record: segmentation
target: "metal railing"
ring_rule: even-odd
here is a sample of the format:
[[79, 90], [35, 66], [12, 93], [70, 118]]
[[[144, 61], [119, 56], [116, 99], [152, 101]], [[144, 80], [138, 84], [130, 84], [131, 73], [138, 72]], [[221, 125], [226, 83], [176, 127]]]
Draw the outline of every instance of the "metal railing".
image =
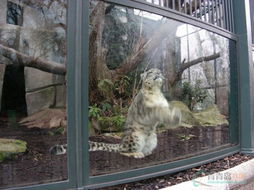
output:
[[233, 11], [233, 4], [232, 0], [140, 0], [142, 1], [166, 8], [171, 9], [196, 18], [219, 27], [223, 28], [231, 32], [234, 32]]

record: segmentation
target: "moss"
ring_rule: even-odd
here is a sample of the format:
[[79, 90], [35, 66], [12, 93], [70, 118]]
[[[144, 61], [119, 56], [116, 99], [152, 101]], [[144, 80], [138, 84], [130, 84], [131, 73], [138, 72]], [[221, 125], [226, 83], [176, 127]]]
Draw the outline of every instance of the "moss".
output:
[[182, 117], [182, 121], [181, 126], [190, 127], [194, 126], [195, 125], [199, 125], [199, 123], [197, 119], [195, 118], [193, 114], [189, 109], [187, 105], [180, 101], [170, 101], [172, 102], [168, 102], [174, 107], [177, 108], [181, 111]]
[[1, 162], [7, 158], [12, 158], [14, 155], [25, 152], [27, 148], [27, 143], [25, 141], [13, 139], [6, 139], [0, 138], [0, 162]]
[[122, 131], [125, 120], [125, 117], [121, 115], [116, 115], [118, 116], [106, 117], [100, 117], [99, 120], [100, 129], [105, 132], [118, 132]]
[[49, 88], [42, 90], [42, 92], [45, 96], [46, 97], [48, 98], [46, 99], [51, 99], [51, 97], [54, 97], [55, 91], [55, 87], [49, 87]]
[[207, 108], [208, 109], [193, 114], [195, 118], [199, 121], [200, 125], [205, 126], [215, 126], [224, 124], [228, 124], [228, 122], [224, 115], [221, 114], [217, 106], [218, 105], [214, 105]]
[[202, 111], [196, 112], [191, 112], [187, 106], [183, 102], [179, 101], [171, 101], [170, 103], [172, 106], [177, 108], [180, 109], [180, 110], [182, 114], [182, 121], [181, 126], [190, 127], [198, 125], [205, 126], [216, 126], [224, 124], [228, 124], [228, 122], [224, 115], [221, 114], [217, 106], [218, 105], [213, 105]]

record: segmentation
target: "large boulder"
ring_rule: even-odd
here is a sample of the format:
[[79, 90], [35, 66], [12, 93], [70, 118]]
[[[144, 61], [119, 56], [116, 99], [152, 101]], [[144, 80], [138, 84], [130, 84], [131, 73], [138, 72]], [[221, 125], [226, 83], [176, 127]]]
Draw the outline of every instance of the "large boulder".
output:
[[27, 148], [27, 143], [25, 141], [14, 139], [8, 139], [0, 138], [0, 162], [1, 162], [7, 158], [12, 158], [14, 155], [25, 152]]
[[217, 106], [218, 105], [213, 105], [204, 110], [197, 112], [192, 112], [183, 102], [179, 101], [170, 101], [172, 102], [168, 102], [174, 107], [177, 108], [181, 111], [182, 115], [182, 122], [180, 126], [190, 127], [195, 126], [216, 126], [224, 124], [228, 125], [228, 121], [225, 116], [221, 114]]
[[199, 125], [199, 123], [197, 119], [195, 118], [193, 114], [190, 110], [187, 105], [180, 101], [172, 101], [168, 103], [175, 108], [177, 108], [181, 111], [182, 117], [182, 123], [179, 125], [187, 127], [191, 127], [195, 125]]
[[66, 114], [66, 110], [64, 109], [45, 109], [41, 111], [40, 111], [29, 116], [23, 119], [18, 123], [28, 128], [32, 128], [49, 129], [63, 127], [65, 128], [67, 125]]
[[196, 113], [193, 113], [193, 115], [199, 122], [201, 126], [216, 126], [225, 124], [227, 125], [229, 124], [228, 121], [225, 116], [221, 114], [217, 106], [218, 105], [213, 105], [204, 110]]

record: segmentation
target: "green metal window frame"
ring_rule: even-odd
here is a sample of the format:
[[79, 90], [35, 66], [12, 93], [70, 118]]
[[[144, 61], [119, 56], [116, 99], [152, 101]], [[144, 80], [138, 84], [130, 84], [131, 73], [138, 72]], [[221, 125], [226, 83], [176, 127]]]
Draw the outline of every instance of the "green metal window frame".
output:
[[106, 0], [106, 2], [114, 3], [129, 7], [133, 7], [160, 15], [205, 29], [230, 39], [236, 44], [236, 48], [230, 48], [231, 54], [236, 51], [236, 55], [230, 55], [231, 92], [230, 99], [230, 117], [233, 118], [230, 122], [230, 138], [232, 142], [238, 142], [239, 136], [242, 137], [237, 145], [186, 159], [158, 165], [99, 176], [89, 176], [89, 163], [88, 140], [88, 132], [86, 127], [88, 123], [88, 72], [89, 58], [88, 54], [89, 16], [89, 0], [68, 0], [68, 17], [67, 44], [68, 48], [67, 57], [67, 68], [68, 126], [68, 180], [44, 184], [15, 188], [13, 189], [30, 190], [35, 190], [76, 189], [90, 189], [125, 183], [176, 172], [210, 162], [241, 151], [247, 153], [254, 153], [253, 116], [254, 100], [253, 93], [254, 81], [250, 82], [253, 78], [254, 74], [253, 70], [250, 66], [251, 50], [247, 44], [251, 43], [249, 34], [246, 29], [250, 26], [250, 22], [241, 16], [248, 14], [246, 0], [242, 1], [237, 0], [233, 0], [233, 6], [238, 8], [234, 11], [235, 27], [236, 35], [226, 30], [179, 13], [179, 12], [167, 10], [161, 7], [157, 7], [147, 3], [134, 0]]

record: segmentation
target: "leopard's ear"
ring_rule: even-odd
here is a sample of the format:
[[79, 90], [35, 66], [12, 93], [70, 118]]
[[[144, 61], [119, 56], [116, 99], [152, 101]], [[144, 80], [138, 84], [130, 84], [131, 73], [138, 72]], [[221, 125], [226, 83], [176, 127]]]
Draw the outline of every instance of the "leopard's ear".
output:
[[142, 81], [144, 81], [145, 77], [146, 79], [147, 73], [148, 72], [145, 72], [140, 75]]

